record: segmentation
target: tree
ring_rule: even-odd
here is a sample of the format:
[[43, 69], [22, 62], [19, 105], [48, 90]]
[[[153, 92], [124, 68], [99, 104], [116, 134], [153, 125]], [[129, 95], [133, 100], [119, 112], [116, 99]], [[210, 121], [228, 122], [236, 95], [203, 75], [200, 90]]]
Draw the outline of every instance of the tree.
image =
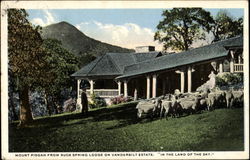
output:
[[14, 76], [13, 76], [11, 71], [10, 70], [9, 68], [8, 73], [9, 77], [8, 82], [8, 91], [9, 101], [8, 99], [9, 110], [11, 110], [12, 114], [12, 119], [14, 120], [18, 120], [18, 115], [16, 111], [16, 108], [14, 102], [14, 93], [18, 92], [17, 91], [16, 85], [17, 83], [15, 78], [14, 80]]
[[212, 29], [212, 32], [214, 36], [214, 40], [211, 42], [214, 42], [229, 38], [234, 37], [238, 35], [244, 34], [243, 33], [243, 18], [236, 19], [229, 14], [226, 10], [220, 10], [215, 17], [215, 22]]
[[47, 65], [45, 58], [46, 54], [41, 48], [42, 43], [42, 39], [39, 33], [39, 27], [34, 28], [31, 24], [27, 19], [28, 15], [24, 9], [8, 9], [8, 51], [9, 65], [9, 69], [12, 74], [12, 78], [18, 79], [16, 84], [18, 89], [20, 102], [20, 125], [24, 125], [29, 123], [33, 121], [31, 110], [29, 103], [29, 91], [35, 87], [33, 86], [40, 84], [46, 78], [43, 72]]
[[200, 8], [173, 8], [175, 9], [167, 10], [163, 11], [162, 17], [164, 15], [164, 19], [157, 24], [157, 31], [155, 34], [154, 39], [164, 43], [164, 49], [166, 50], [168, 49], [184, 51], [182, 50], [188, 50], [193, 43], [194, 41], [204, 39], [206, 35], [201, 31], [203, 30], [207, 32], [211, 31], [211, 24], [214, 22], [212, 16], [211, 18], [210, 12], [208, 12]]
[[81, 67], [87, 64], [96, 59], [96, 57], [92, 55], [94, 55], [95, 54], [88, 53], [84, 53], [80, 52], [79, 55], [79, 67]]
[[49, 112], [49, 114], [52, 114], [52, 110], [54, 110], [57, 114], [58, 112], [58, 105], [60, 101], [62, 88], [70, 88], [74, 82], [74, 80], [69, 76], [72, 74], [78, 69], [78, 61], [75, 55], [71, 53], [67, 50], [62, 47], [62, 43], [59, 41], [55, 39], [45, 39], [42, 46], [45, 51], [47, 52], [46, 61], [48, 64], [46, 73], [48, 78], [47, 79], [48, 82], [43, 83], [43, 85], [39, 89], [45, 92], [45, 98]]

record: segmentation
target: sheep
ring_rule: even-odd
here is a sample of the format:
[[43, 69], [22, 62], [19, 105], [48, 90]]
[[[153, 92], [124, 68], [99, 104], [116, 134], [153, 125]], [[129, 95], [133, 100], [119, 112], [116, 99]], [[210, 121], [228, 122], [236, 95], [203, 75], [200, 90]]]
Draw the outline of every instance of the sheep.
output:
[[226, 104], [227, 108], [231, 108], [233, 106], [234, 98], [233, 93], [232, 95], [232, 90], [228, 91], [225, 92]]
[[199, 99], [199, 106], [198, 110], [200, 111], [204, 110], [208, 110], [208, 98], [199, 97], [198, 101]]
[[183, 112], [183, 110], [182, 106], [178, 104], [177, 100], [176, 99], [176, 103], [177, 104], [173, 105], [173, 110], [172, 108], [173, 114], [172, 112], [173, 116], [174, 117], [178, 117], [182, 116]]
[[151, 115], [152, 118], [155, 114], [155, 112], [158, 107], [159, 104], [160, 106], [160, 101], [153, 100], [151, 101], [141, 101], [137, 104], [136, 109], [138, 110], [137, 113], [137, 117], [140, 118], [142, 117], [142, 113], [143, 114]]
[[209, 92], [207, 90], [206, 92], [202, 92], [198, 94], [198, 98], [199, 97], [204, 99], [209, 97], [208, 96]]
[[207, 100], [208, 104], [208, 110], [212, 110], [216, 108], [214, 107], [219, 107], [223, 106], [226, 101], [225, 94], [225, 92], [221, 91], [218, 91], [214, 92], [210, 92], [208, 95], [208, 102]]
[[166, 98], [164, 97], [166, 96], [159, 96], [161, 97], [157, 97], [155, 100], [156, 104], [156, 106], [153, 110], [153, 116], [155, 117], [159, 117], [160, 115], [161, 110], [162, 106], [162, 99]]
[[232, 91], [232, 92], [234, 99], [234, 105], [238, 107], [238, 106], [242, 107], [244, 102], [244, 92], [240, 90], [238, 91]]
[[161, 119], [163, 115], [163, 110], [165, 110], [164, 117], [167, 119], [168, 114], [172, 113], [172, 117], [173, 115], [173, 110], [177, 104], [176, 100], [174, 95], [169, 95], [167, 99], [162, 100], [161, 104], [161, 108], [160, 117]]
[[181, 105], [178, 107], [180, 107], [184, 110], [182, 111], [187, 111], [185, 112], [189, 114], [191, 113], [195, 113], [195, 111], [197, 111], [199, 107], [199, 101], [197, 97], [195, 97], [195, 99], [186, 98], [182, 98], [178, 100], [177, 101], [177, 105]]

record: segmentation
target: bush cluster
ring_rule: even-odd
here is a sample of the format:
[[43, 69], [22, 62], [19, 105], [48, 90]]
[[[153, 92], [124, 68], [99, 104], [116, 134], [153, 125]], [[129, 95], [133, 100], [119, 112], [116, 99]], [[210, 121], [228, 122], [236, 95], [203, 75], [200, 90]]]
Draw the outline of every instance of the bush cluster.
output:
[[90, 99], [91, 97], [91, 102], [89, 102], [89, 107], [92, 108], [106, 107], [107, 106], [106, 101], [102, 98], [95, 94], [91, 94]]
[[216, 77], [216, 85], [219, 87], [231, 85], [236, 85], [240, 83], [243, 83], [243, 74], [241, 73], [225, 73], [225, 74], [217, 76]]
[[112, 98], [111, 99], [111, 104], [113, 105], [114, 104], [118, 104], [128, 102], [132, 100], [132, 98], [130, 97], [125, 97], [122, 95]]
[[76, 110], [76, 99], [75, 98], [72, 98], [68, 99], [68, 100], [64, 102], [64, 104], [62, 108], [62, 112], [72, 112]]

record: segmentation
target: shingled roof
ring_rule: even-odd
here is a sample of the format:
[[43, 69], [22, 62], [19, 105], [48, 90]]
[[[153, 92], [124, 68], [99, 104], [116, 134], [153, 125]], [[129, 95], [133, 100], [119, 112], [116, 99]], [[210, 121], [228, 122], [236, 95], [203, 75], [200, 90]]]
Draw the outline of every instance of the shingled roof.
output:
[[133, 55], [135, 58], [137, 63], [140, 62], [148, 60], [152, 60], [154, 58], [158, 57], [162, 55], [162, 54], [163, 53], [154, 51], [152, 52], [138, 53], [133, 54]]
[[83, 78], [94, 77], [98, 78], [108, 77], [113, 78], [117, 77], [117, 79], [129, 77], [149, 73], [164, 70], [170, 69], [186, 65], [204, 61], [223, 57], [228, 55], [228, 50], [226, 49], [237, 47], [243, 47], [243, 37], [241, 36], [236, 37], [221, 41], [205, 46], [186, 51], [179, 53], [171, 54], [162, 56], [161, 52], [134, 53], [108, 53], [102, 56], [97, 58], [93, 61], [82, 68], [70, 76], [74, 77]]
[[83, 77], [81, 78], [88, 77], [96, 77], [101, 76], [99, 77], [108, 76], [118, 76], [123, 74], [124, 70], [125, 67], [140, 62], [154, 58], [161, 55], [161, 53], [159, 52], [150, 52], [146, 53], [107, 53], [104, 55], [95, 59], [95, 60], [91, 62], [82, 68], [78, 71], [71, 75], [73, 77]]
[[124, 74], [118, 77], [117, 78], [117, 79], [134, 76], [163, 70], [170, 69], [186, 65], [204, 61], [218, 58], [223, 57], [228, 55], [228, 50], [224, 47], [243, 46], [243, 37], [241, 36], [237, 36], [239, 37], [236, 37], [221, 41], [208, 45], [201, 47], [193, 49], [179, 53], [167, 55], [155, 58], [155, 59], [145, 61], [138, 63], [125, 67]]
[[119, 69], [110, 57], [106, 54], [102, 56], [97, 58], [93, 61], [82, 68], [78, 71], [71, 75], [73, 77], [85, 77], [102, 76], [116, 76], [121, 75], [120, 69]]

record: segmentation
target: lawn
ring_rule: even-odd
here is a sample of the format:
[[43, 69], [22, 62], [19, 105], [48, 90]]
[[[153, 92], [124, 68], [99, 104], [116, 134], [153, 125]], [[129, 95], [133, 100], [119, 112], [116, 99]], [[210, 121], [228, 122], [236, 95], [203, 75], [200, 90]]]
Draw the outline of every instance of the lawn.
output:
[[219, 109], [209, 112], [204, 112], [201, 114], [195, 114], [179, 118], [159, 119], [152, 120], [148, 119], [138, 120], [136, 117], [135, 103], [128, 103], [128, 104], [92, 110], [87, 117], [82, 117], [80, 113], [63, 114], [50, 117], [40, 118], [36, 119], [33, 125], [27, 128], [18, 128], [16, 122], [9, 125], [9, 152], [70, 152], [105, 151], [244, 151], [244, 139], [243, 108], [227, 109]]

